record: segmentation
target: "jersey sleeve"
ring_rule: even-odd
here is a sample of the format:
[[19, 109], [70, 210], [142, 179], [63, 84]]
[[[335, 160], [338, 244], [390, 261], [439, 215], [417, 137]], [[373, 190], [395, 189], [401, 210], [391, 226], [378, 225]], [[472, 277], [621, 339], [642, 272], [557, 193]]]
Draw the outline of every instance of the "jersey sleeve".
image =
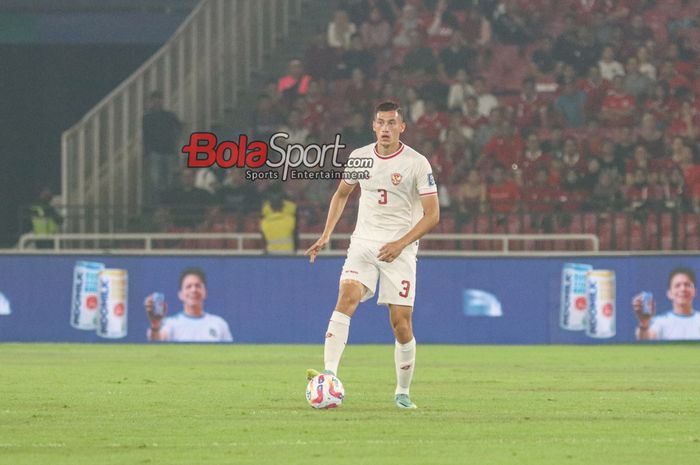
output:
[[425, 157], [421, 157], [418, 163], [417, 174], [416, 187], [420, 196], [437, 195], [437, 187], [430, 164]]
[[233, 338], [228, 324], [225, 320], [222, 319], [222, 327], [221, 342], [233, 342]]

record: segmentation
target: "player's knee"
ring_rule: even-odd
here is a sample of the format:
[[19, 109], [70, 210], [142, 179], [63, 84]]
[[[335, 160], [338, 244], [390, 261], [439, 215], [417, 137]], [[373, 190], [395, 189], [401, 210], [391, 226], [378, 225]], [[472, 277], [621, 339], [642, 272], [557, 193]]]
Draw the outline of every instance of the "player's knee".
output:
[[398, 319], [392, 320], [392, 328], [396, 336], [403, 336], [410, 335], [412, 331], [412, 326], [410, 320], [405, 319], [401, 318], [402, 319]]
[[352, 315], [352, 314], [359, 304], [360, 297], [349, 293], [341, 293], [338, 298], [338, 301], [335, 310], [348, 315]]

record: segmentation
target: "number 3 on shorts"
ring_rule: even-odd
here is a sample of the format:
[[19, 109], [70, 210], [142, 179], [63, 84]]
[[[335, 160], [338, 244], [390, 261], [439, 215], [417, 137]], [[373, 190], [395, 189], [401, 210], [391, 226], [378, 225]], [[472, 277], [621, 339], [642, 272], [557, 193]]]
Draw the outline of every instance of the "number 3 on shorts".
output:
[[400, 282], [403, 287], [403, 291], [399, 293], [399, 296], [403, 298], [407, 298], [409, 294], [411, 282], [407, 280], [404, 280]]

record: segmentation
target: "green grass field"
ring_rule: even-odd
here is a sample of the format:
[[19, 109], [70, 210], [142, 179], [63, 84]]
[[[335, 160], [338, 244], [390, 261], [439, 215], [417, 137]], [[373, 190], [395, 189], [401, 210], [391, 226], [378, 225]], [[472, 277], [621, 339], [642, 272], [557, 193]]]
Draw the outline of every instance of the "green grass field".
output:
[[349, 345], [339, 374], [346, 388], [346, 401], [340, 409], [316, 412], [305, 403], [305, 368], [321, 366], [322, 346], [273, 346], [0, 344], [0, 464], [335, 464], [636, 464], [700, 464], [700, 356], [699, 345], [599, 346], [420, 346], [411, 398], [419, 405], [418, 411], [400, 411], [393, 406], [393, 346]]

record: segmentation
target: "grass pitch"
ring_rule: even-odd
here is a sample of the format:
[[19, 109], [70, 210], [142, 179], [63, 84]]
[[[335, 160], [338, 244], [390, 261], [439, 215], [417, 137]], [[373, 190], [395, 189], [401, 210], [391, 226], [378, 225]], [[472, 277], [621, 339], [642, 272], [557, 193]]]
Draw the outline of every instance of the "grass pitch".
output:
[[305, 368], [321, 368], [322, 346], [273, 346], [0, 344], [0, 464], [278, 464], [540, 464], [669, 464], [700, 464], [700, 354], [698, 345], [592, 346], [419, 346], [412, 396], [419, 407], [418, 411], [400, 411], [393, 406], [394, 371], [392, 346], [348, 345], [339, 375], [346, 387], [346, 401], [340, 409], [316, 412], [305, 403]]

